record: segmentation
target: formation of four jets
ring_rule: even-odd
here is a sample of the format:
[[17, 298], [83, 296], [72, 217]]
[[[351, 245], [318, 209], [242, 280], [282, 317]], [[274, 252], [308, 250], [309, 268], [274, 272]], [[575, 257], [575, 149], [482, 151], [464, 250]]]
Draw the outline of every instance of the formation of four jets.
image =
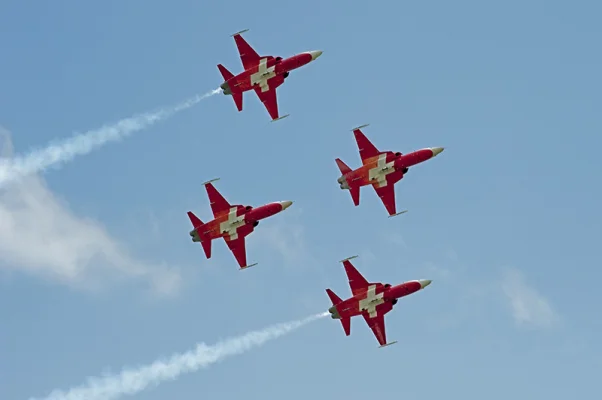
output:
[[[354, 205], [359, 206], [360, 187], [371, 185], [383, 203], [390, 217], [405, 213], [396, 211], [394, 185], [404, 177], [409, 168], [436, 156], [443, 151], [443, 147], [425, 148], [406, 154], [390, 151], [379, 151], [360, 129], [368, 125], [363, 125], [353, 130], [362, 165], [353, 170], [338, 157], [335, 161], [342, 175], [337, 180], [341, 189], [349, 190]], [[214, 239], [223, 238], [239, 264], [240, 269], [246, 269], [257, 264], [247, 264], [245, 237], [255, 230], [260, 220], [270, 217], [292, 206], [292, 201], [278, 201], [257, 207], [229, 203], [212, 184], [219, 178], [204, 183], [214, 218], [205, 223], [189, 210], [187, 214], [194, 228], [190, 233], [193, 242], [200, 242], [207, 259], [211, 258], [212, 248], [211, 244]], [[219, 63], [218, 68], [225, 81], [220, 85], [224, 94], [232, 96], [238, 111], [243, 109], [243, 92], [254, 90], [266, 108], [273, 122], [289, 115], [279, 116], [276, 89], [289, 76], [290, 72], [318, 58], [323, 51], [309, 51], [286, 58], [270, 56], [261, 56], [240, 36], [245, 30], [233, 35], [244, 69], [240, 74], [234, 75]], [[350, 336], [350, 319], [354, 316], [362, 315], [373, 332], [381, 348], [397, 342], [387, 342], [385, 330], [384, 315], [390, 311], [400, 298], [423, 289], [430, 284], [432, 280], [415, 280], [396, 285], [368, 282], [349, 261], [355, 256], [342, 260], [352, 293], [352, 297], [342, 301], [330, 288], [326, 291], [333, 305], [329, 310], [332, 318], [340, 320], [346, 335]]]

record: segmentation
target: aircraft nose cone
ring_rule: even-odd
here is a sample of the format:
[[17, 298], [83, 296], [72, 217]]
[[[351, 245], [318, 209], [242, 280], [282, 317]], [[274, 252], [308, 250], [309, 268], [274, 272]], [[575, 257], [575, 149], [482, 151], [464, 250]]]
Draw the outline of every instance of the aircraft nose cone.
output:
[[435, 148], [431, 148], [431, 149], [433, 153], [433, 157], [436, 156], [441, 153], [444, 149], [443, 147], [433, 147]]
[[282, 210], [284, 210], [291, 206], [294, 203], [291, 201], [281, 201], [280, 203], [282, 207]]
[[421, 288], [423, 289], [427, 286], [431, 284], [432, 280], [424, 279], [420, 280], [419, 281], [420, 285], [421, 283]]
[[312, 61], [316, 59], [320, 56], [321, 56], [323, 52], [319, 50], [315, 51], [311, 51], [307, 52], [312, 56]]

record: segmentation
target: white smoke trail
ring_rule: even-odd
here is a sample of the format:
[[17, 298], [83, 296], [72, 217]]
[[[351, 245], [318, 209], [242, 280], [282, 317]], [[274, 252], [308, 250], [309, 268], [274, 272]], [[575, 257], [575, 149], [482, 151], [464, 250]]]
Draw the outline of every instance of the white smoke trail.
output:
[[[304, 319], [286, 323], [277, 324], [262, 330], [250, 332], [244, 335], [219, 342], [212, 346], [208, 346], [203, 343], [197, 344], [196, 348], [181, 354], [176, 354], [167, 360], [158, 360], [149, 365], [131, 369], [124, 369], [120, 374], [101, 377], [88, 378], [87, 383], [70, 389], [66, 391], [55, 390], [46, 397], [40, 400], [114, 400], [123, 395], [133, 395], [147, 388], [155, 386], [166, 380], [174, 380], [182, 374], [196, 371], [201, 368], [207, 367], [229, 356], [240, 354], [286, 334], [311, 322], [329, 315], [329, 312], [324, 312]], [[38, 400], [34, 397], [29, 400]]]
[[86, 154], [108, 142], [119, 140], [169, 117], [176, 113], [189, 108], [206, 98], [221, 92], [220, 87], [203, 95], [197, 95], [174, 106], [162, 108], [157, 111], [136, 115], [121, 120], [116, 123], [107, 125], [95, 130], [76, 135], [59, 143], [50, 145], [45, 148], [32, 151], [28, 154], [16, 157], [11, 160], [0, 161], [0, 187], [23, 176], [43, 171], [49, 168], [71, 160], [76, 156]]

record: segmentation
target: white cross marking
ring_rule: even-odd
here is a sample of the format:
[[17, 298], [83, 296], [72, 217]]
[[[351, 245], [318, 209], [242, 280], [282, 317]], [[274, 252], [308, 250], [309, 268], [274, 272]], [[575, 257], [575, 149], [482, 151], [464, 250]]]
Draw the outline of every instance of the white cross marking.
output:
[[378, 187], [382, 187], [387, 185], [386, 176], [391, 173], [395, 172], [394, 165], [394, 161], [387, 163], [386, 160], [387, 153], [379, 154], [378, 162], [376, 167], [369, 170], [369, 179], [372, 181], [376, 179], [378, 183]]
[[252, 85], [259, 84], [263, 93], [269, 90], [268, 80], [276, 75], [274, 71], [276, 66], [274, 66], [267, 68], [267, 58], [261, 58], [258, 67], [258, 71], [250, 76], [251, 82]]
[[360, 312], [364, 311], [368, 311], [370, 317], [373, 318], [377, 316], [376, 307], [384, 302], [383, 296], [385, 292], [377, 294], [375, 293], [376, 289], [376, 285], [370, 285], [366, 293], [366, 298], [359, 301], [359, 310]]
[[220, 224], [220, 231], [228, 233], [230, 236], [230, 240], [236, 240], [238, 237], [237, 229], [240, 225], [244, 224], [244, 215], [237, 216], [237, 207], [231, 207], [228, 215], [228, 219]]

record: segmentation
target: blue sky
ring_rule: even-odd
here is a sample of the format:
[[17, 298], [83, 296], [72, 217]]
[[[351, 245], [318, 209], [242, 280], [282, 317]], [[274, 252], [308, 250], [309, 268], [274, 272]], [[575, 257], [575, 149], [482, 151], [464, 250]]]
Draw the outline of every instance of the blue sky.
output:
[[[254, 94], [245, 94], [244, 112], [238, 113], [231, 98], [219, 94], [119, 143], [111, 143], [65, 165], [0, 191], [0, 399], [25, 399], [82, 384], [86, 377], [143, 364], [194, 346], [326, 310], [331, 305], [323, 289], [328, 287], [344, 298], [350, 293], [339, 259], [358, 254], [355, 266], [371, 281], [396, 283], [413, 279], [434, 279], [426, 290], [401, 300], [386, 318], [388, 338], [400, 343], [382, 350], [363, 320], [352, 320], [352, 335], [346, 338], [339, 323], [325, 318], [263, 347], [132, 396], [143, 400], [205, 398], [330, 398], [355, 399], [394, 394], [410, 398], [504, 399], [510, 396], [553, 399], [593, 395], [602, 362], [598, 248], [602, 237], [600, 135], [601, 6], [598, 2], [516, 1], [353, 2], [336, 4], [320, 1], [266, 3], [133, 0], [96, 2], [63, 1], [31, 3], [7, 0], [0, 1], [0, 124], [10, 136], [17, 155], [63, 138], [214, 89], [221, 83], [218, 62], [237, 74], [242, 68], [231, 33], [250, 27], [244, 38], [261, 54], [287, 56], [307, 50], [324, 50], [319, 60], [293, 72], [278, 92], [280, 111], [292, 116], [274, 124]], [[397, 207], [411, 212], [391, 219], [372, 190], [364, 187], [359, 208], [337, 184], [337, 156], [355, 168], [361, 163], [350, 128], [370, 122], [364, 132], [379, 149], [407, 152], [425, 147], [445, 146], [443, 154], [412, 169], [396, 187]], [[231, 203], [256, 205], [285, 199], [296, 202], [285, 212], [263, 222], [247, 240], [248, 260], [258, 266], [242, 272], [224, 243], [215, 242], [211, 261], [189, 238], [188, 209], [207, 221], [211, 215], [202, 181], [220, 176], [216, 186]]]

